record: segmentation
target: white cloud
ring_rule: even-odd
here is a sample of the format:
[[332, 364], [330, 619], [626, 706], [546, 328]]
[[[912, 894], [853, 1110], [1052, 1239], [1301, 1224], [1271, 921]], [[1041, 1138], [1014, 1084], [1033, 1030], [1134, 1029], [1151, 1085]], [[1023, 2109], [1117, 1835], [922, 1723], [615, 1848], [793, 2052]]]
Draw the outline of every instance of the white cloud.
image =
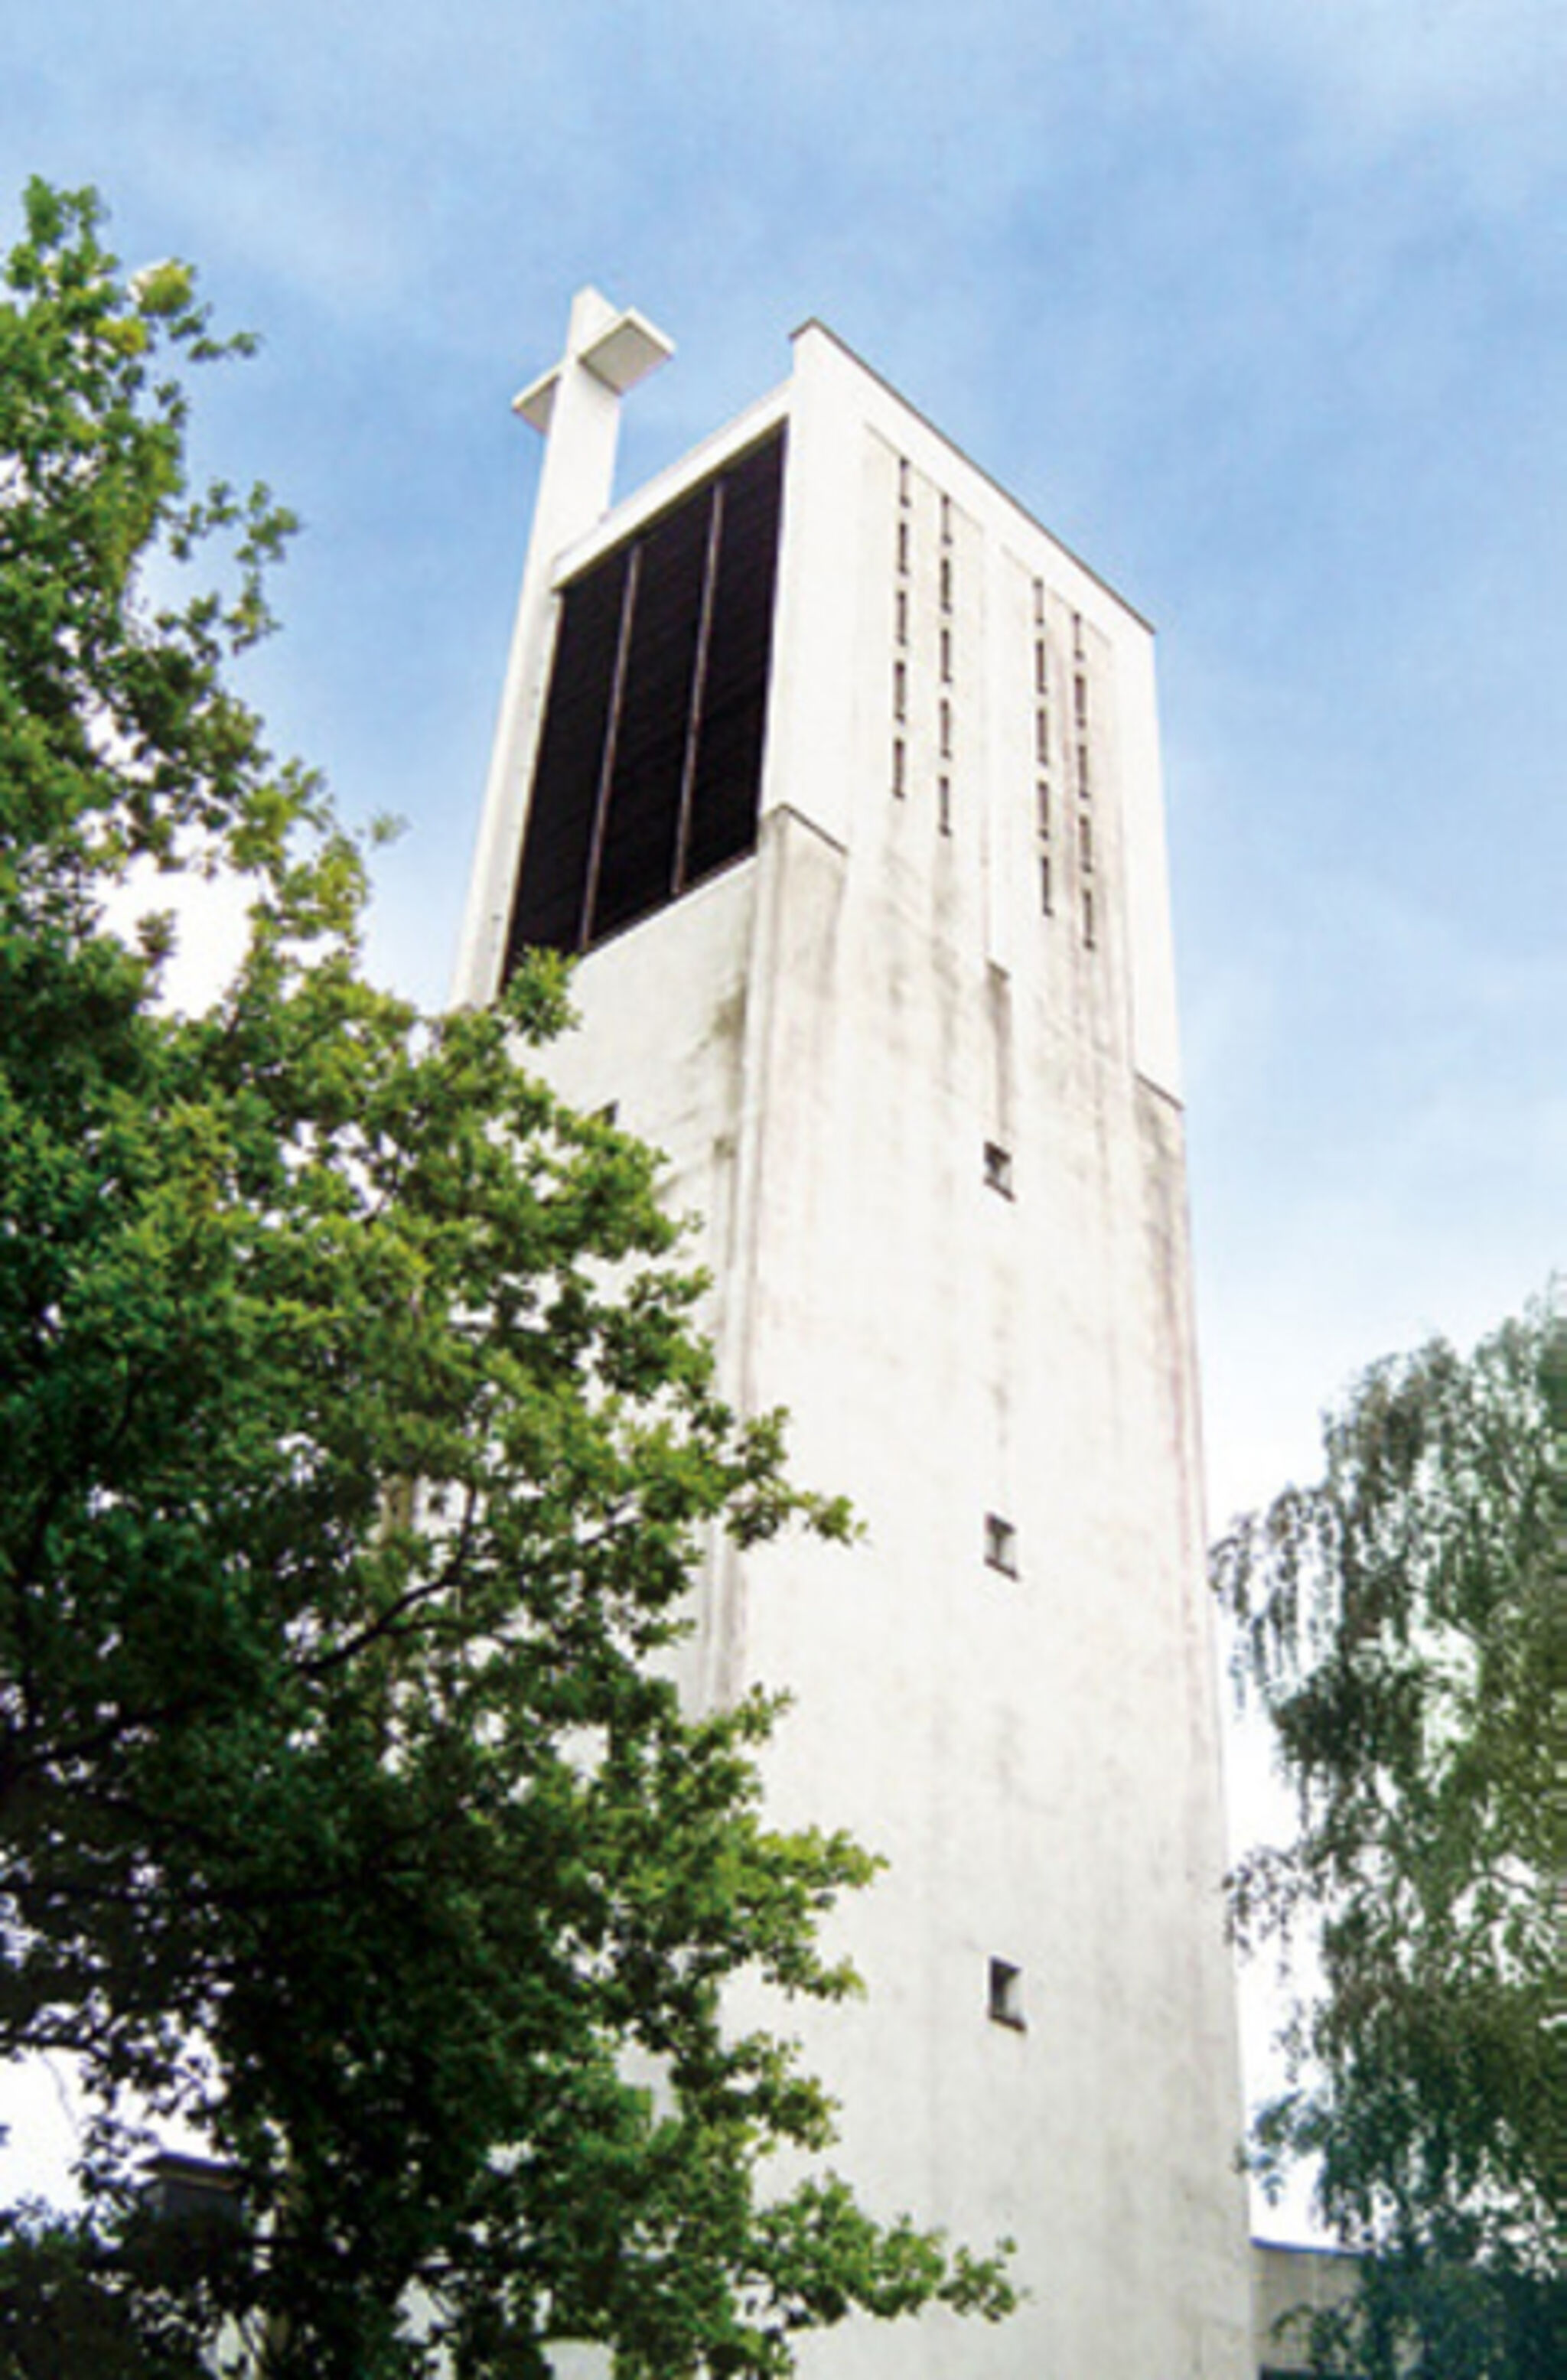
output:
[[202, 224], [204, 278], [213, 285], [237, 267], [295, 289], [338, 317], [384, 313], [406, 299], [409, 261], [360, 165], [293, 133], [274, 140], [233, 139], [178, 122], [174, 113], [152, 107], [145, 118], [146, 134], [164, 151], [157, 177], [158, 203], [187, 222]]
[[1500, 208], [1524, 203], [1542, 176], [1561, 174], [1562, 111], [1567, 102], [1567, 13], [1557, 0], [1193, 0], [1196, 16], [1209, 36], [1288, 78], [1319, 104], [1318, 131], [1380, 152], [1434, 137], [1447, 143], [1472, 198]]

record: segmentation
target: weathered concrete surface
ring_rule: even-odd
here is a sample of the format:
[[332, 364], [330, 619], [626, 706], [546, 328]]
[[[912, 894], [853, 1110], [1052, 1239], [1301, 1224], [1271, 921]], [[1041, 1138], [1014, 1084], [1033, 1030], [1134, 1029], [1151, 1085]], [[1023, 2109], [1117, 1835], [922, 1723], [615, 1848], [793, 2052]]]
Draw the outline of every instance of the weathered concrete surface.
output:
[[[820, 329], [796, 343], [761, 834], [756, 856], [589, 955], [577, 978], [584, 1027], [551, 1062], [565, 1089], [661, 1145], [675, 1207], [701, 1213], [723, 1381], [740, 1406], [788, 1405], [798, 1475], [851, 1495], [869, 1534], [854, 1552], [796, 1544], [715, 1562], [701, 1592], [685, 1682], [698, 1702], [760, 1680], [796, 1697], [769, 1764], [776, 1817], [847, 1826], [890, 1860], [889, 1875], [836, 1921], [869, 1985], [862, 2005], [782, 2012], [844, 2104], [842, 2164], [875, 2207], [941, 2223], [976, 2245], [1010, 2233], [1030, 2301], [1009, 2325], [851, 2326], [809, 2344], [804, 2368], [832, 2380], [1236, 2380], [1248, 2367], [1248, 2297], [1233, 1992], [1220, 1925], [1220, 1750], [1207, 1602], [1181, 1112], [1149, 632], [1131, 612]], [[990, 1961], [1018, 1969], [1022, 2027], [990, 2015]], [[987, 1561], [987, 1515], [1004, 1525], [1014, 1574]], [[986, 1144], [1005, 1156], [1011, 1194], [986, 1180]]]

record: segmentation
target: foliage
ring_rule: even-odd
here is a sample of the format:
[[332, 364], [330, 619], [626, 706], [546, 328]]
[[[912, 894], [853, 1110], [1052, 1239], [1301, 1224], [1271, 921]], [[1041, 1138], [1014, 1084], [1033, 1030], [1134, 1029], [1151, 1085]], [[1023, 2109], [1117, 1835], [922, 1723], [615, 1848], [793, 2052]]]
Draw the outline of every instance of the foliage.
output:
[[1257, 2169], [1275, 2182], [1293, 2158], [1315, 2159], [1321, 2212], [1367, 2262], [1353, 2337], [1336, 2344], [1359, 2371], [1543, 2377], [1565, 2368], [1561, 2282], [1564, 2077], [1560, 1921], [1563, 1840], [1560, 1773], [1567, 1500], [1567, 1327], [1542, 1305], [1461, 1358], [1443, 1342], [1371, 1369], [1326, 1431], [1324, 1477], [1241, 1522], [1215, 1550], [1215, 1581], [1237, 1629], [1238, 1671], [1264, 1706], [1298, 1810], [1295, 1840], [1246, 1857], [1232, 1878], [1232, 1914], [1242, 1943], [1303, 1950], [1306, 1988], [1287, 2033], [1290, 2086], [1262, 2110], [1253, 2141]]
[[[141, 2108], [193, 2125], [234, 2168], [245, 2222], [202, 2266], [200, 2306], [237, 2325], [272, 2380], [425, 2372], [439, 2342], [460, 2374], [539, 2374], [548, 2336], [605, 2339], [625, 2375], [786, 2373], [797, 2330], [940, 2301], [994, 2318], [1011, 2303], [1002, 2271], [902, 2225], [879, 2228], [832, 2177], [763, 2192], [758, 2168], [778, 2145], [814, 2156], [832, 2140], [831, 2107], [780, 2039], [721, 2026], [723, 1985], [742, 1973], [820, 1998], [855, 1987], [816, 1948], [820, 1918], [874, 1864], [844, 1835], [768, 1829], [755, 1761], [777, 1712], [763, 1697], [695, 1722], [683, 1718], [668, 1672], [690, 1570], [716, 1528], [750, 1546], [793, 1523], [842, 1536], [845, 1514], [787, 1483], [776, 1416], [741, 1423], [719, 1403], [650, 1151], [601, 1122], [570, 1114], [516, 1055], [565, 1020], [559, 975], [527, 969], [496, 1012], [423, 1020], [359, 972], [364, 862], [308, 772], [275, 761], [224, 672], [269, 624], [261, 576], [290, 526], [264, 491], [189, 490], [180, 367], [224, 355], [180, 266], [126, 282], [99, 242], [96, 201], [32, 186], [0, 326], [0, 2053], [67, 2052], [95, 2108], [87, 2229], [11, 2229], [0, 2277], [72, 2274], [105, 2320], [144, 2325], [150, 2300], [123, 2206]], [[120, 921], [160, 883], [222, 870], [250, 885], [249, 938], [229, 990], [205, 1014], [180, 1015], [159, 994], [173, 920]], [[188, 570], [215, 549], [228, 591], [186, 591]]]
[[202, 2349], [218, 2324], [213, 2283], [236, 2243], [200, 2226], [169, 2225], [142, 2207], [129, 2209], [112, 2229], [88, 2215], [67, 2218], [33, 2204], [0, 2216], [0, 2370], [14, 2380], [211, 2380], [212, 2367]]

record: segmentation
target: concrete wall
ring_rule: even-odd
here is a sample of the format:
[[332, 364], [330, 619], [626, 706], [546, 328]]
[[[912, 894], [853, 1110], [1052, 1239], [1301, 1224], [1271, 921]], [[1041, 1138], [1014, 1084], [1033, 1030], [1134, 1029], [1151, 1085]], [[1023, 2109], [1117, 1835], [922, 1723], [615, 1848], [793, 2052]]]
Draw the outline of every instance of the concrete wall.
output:
[[[824, 2379], [1239, 2380], [1250, 2355], [1233, 1983], [1220, 1929], [1220, 1754], [1206, 1596], [1182, 1133], [1151, 657], [1146, 625], [826, 334], [811, 326], [796, 343], [761, 838], [755, 856], [589, 956], [577, 980], [585, 1027], [553, 1062], [567, 1094], [619, 1112], [669, 1153], [671, 1198], [703, 1212], [723, 1380], [741, 1406], [789, 1405], [797, 1475], [854, 1498], [869, 1540], [854, 1552], [796, 1544], [714, 1561], [686, 1679], [698, 1700], [760, 1680], [796, 1696], [769, 1764], [777, 1819], [846, 1825], [891, 1862], [888, 1876], [835, 1921], [869, 1988], [861, 2006], [782, 2011], [844, 2105], [842, 2164], [877, 2210], [942, 2223], [977, 2246], [1012, 2234], [1027, 2308], [1007, 2326], [849, 2327], [808, 2344], [803, 2367]], [[987, 2008], [991, 1960], [1017, 1968], [1022, 2025], [996, 2022]], [[1015, 1575], [987, 1561], [987, 1514], [1013, 1529]], [[1006, 1151], [1011, 1196], [986, 1181], [986, 1143]], [[1041, 770], [1037, 645], [1043, 633], [1049, 724]], [[1076, 784], [1077, 743], [1089, 747], [1089, 795]], [[1051, 785], [1050, 837], [1039, 834], [1039, 783]]]
[[1254, 2309], [1254, 2365], [1260, 2374], [1307, 2374], [1311, 2369], [1309, 2332], [1312, 2315], [1341, 2311], [1356, 2293], [1359, 2260], [1351, 2252], [1254, 2240], [1251, 2248]]

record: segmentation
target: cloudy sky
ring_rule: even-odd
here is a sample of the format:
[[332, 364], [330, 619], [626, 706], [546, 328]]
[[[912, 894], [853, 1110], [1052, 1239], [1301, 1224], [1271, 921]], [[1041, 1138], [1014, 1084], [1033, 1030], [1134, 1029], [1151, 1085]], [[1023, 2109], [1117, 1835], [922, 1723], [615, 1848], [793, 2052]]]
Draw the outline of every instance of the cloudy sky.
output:
[[271, 480], [308, 523], [278, 593], [287, 625], [251, 678], [278, 742], [323, 766], [348, 814], [401, 813], [408, 832], [381, 869], [378, 967], [431, 1002], [446, 989], [538, 453], [507, 401], [558, 350], [570, 293], [587, 279], [654, 318], [680, 352], [627, 406], [621, 471], [630, 484], [785, 374], [789, 330], [820, 315], [1159, 625], [1214, 1521], [1312, 1463], [1318, 1410], [1364, 1361], [1438, 1330], [1468, 1340], [1540, 1287], [1563, 1255], [1567, 671], [1559, 659], [1567, 582], [1567, 9], [1552, 0], [22, 0], [8, 12], [0, 112], [6, 235], [28, 173], [103, 190], [126, 261], [192, 258], [223, 322], [263, 334], [261, 359], [206, 383], [198, 445], [212, 468]]

